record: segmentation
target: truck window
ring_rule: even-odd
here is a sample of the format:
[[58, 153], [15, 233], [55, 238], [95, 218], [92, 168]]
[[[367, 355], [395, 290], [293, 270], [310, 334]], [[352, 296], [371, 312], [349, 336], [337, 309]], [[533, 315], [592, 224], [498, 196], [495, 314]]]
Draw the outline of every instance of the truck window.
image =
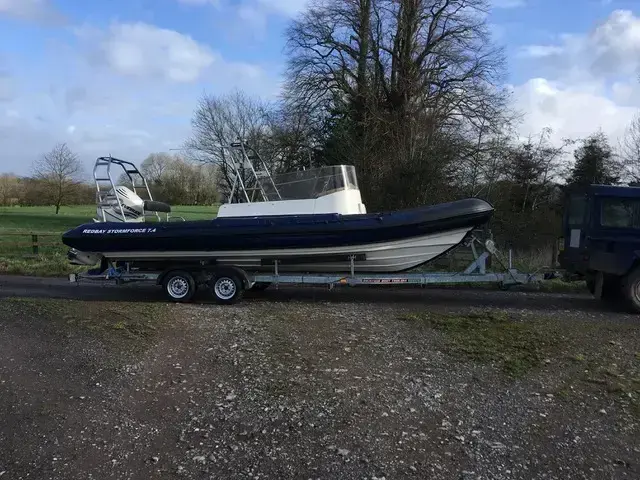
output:
[[600, 222], [602, 227], [625, 228], [631, 228], [640, 229], [640, 199], [620, 198], [603, 198], [601, 202]]
[[571, 195], [569, 202], [569, 211], [568, 222], [570, 226], [581, 226], [584, 224], [585, 220], [586, 197], [583, 195]]

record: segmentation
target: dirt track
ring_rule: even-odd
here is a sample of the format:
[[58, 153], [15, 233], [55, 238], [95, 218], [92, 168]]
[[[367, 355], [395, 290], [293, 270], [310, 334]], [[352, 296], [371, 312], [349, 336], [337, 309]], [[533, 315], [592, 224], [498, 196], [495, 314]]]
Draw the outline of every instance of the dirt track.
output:
[[[213, 306], [205, 294], [196, 305], [167, 305], [158, 288], [71, 286], [64, 281], [2, 277], [0, 281], [0, 451], [0, 479], [296, 478], [571, 479], [639, 478], [640, 474], [640, 409], [637, 402], [640, 386], [640, 325], [636, 316], [613, 312], [587, 296], [467, 290], [356, 290], [286, 289], [248, 296], [239, 306]], [[454, 330], [455, 322], [439, 328], [428, 319], [443, 312], [463, 317], [473, 312], [490, 312], [486, 328], [500, 327], [496, 344], [468, 342], [485, 331]], [[523, 376], [512, 378], [502, 371], [514, 353], [525, 368]], [[526, 342], [511, 342], [514, 327], [531, 324]]]

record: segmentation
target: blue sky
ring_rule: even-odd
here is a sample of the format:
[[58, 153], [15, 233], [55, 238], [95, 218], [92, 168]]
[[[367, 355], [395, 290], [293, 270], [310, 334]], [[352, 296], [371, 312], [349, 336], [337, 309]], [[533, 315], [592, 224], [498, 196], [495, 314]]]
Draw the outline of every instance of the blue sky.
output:
[[[283, 65], [283, 31], [290, 20], [304, 5], [304, 0], [111, 0], [107, 2], [68, 0], [0, 0], [0, 171], [28, 174], [32, 160], [64, 140], [79, 154], [88, 168], [97, 156], [109, 154], [139, 162], [149, 153], [179, 147], [190, 132], [189, 119], [202, 92], [223, 93], [237, 87], [266, 98], [277, 94]], [[600, 128], [617, 139], [640, 106], [640, 3], [636, 0], [494, 0], [489, 20], [496, 41], [507, 49], [509, 74], [507, 80], [514, 93], [514, 104], [524, 115], [520, 130], [522, 136], [538, 133], [543, 127], [552, 127], [556, 141], [565, 136], [584, 136]]]

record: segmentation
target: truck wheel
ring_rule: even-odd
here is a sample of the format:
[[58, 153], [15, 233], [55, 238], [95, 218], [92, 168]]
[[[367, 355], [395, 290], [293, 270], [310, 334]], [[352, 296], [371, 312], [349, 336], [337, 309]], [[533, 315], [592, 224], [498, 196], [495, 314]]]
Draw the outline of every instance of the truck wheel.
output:
[[185, 271], [172, 271], [165, 275], [162, 283], [163, 289], [169, 300], [176, 302], [187, 302], [191, 300], [197, 289], [195, 281], [192, 275]]
[[213, 275], [210, 281], [211, 289], [217, 303], [227, 305], [235, 303], [241, 299], [244, 293], [244, 285], [242, 279], [234, 273], [230, 272]]
[[640, 268], [637, 268], [629, 273], [625, 279], [621, 283], [621, 287], [622, 293], [627, 301], [631, 310], [636, 313], [640, 313]]

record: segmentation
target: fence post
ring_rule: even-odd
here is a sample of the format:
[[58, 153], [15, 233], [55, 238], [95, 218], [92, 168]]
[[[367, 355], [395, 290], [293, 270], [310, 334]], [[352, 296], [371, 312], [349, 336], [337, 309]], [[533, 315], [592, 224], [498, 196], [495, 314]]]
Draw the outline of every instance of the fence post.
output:
[[38, 235], [36, 234], [32, 234], [32, 253], [35, 255], [39, 254], [38, 253]]

